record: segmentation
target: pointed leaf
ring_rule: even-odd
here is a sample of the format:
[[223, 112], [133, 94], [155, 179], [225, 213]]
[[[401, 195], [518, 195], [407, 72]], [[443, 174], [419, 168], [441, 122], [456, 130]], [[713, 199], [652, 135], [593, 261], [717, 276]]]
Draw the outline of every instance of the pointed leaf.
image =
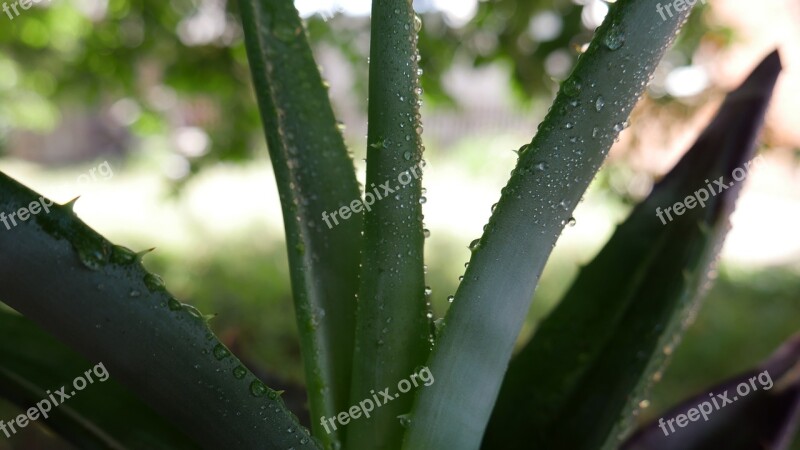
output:
[[661, 57], [688, 13], [689, 7], [664, 22], [654, 12], [652, 3], [636, 0], [622, 0], [613, 4], [603, 24], [560, 92], [531, 144], [522, 148], [516, 169], [507, 185], [480, 241], [475, 243], [470, 263], [445, 319], [445, 325], [427, 366], [440, 382], [420, 391], [404, 444], [406, 449], [452, 448], [471, 449], [478, 447], [539, 277], [561, 231], [601, 164]]
[[[754, 72], [743, 85], [728, 96], [715, 119], [676, 166], [635, 209], [593, 261], [583, 269], [562, 301], [540, 325], [531, 341], [512, 361], [485, 440], [486, 448], [529, 448], [531, 442], [549, 448], [593, 449], [615, 447], [653, 376], [663, 365], [664, 355], [670, 353], [708, 284], [708, 275], [729, 226], [729, 217], [742, 183], [730, 181], [734, 169], [745, 169], [754, 152], [755, 142], [777, 77], [781, 69], [778, 53], [772, 53]], [[683, 200], [701, 189], [705, 190], [704, 208], [695, 201], [693, 208], [671, 215], [673, 221], [658, 218], [659, 212]], [[724, 180], [726, 189], [713, 195], [709, 192], [712, 180]]]
[[[661, 421], [654, 421], [644, 426], [622, 446], [621, 450], [699, 450], [716, 448], [730, 450], [748, 450], [759, 448], [782, 450], [789, 448], [800, 418], [800, 333], [785, 343], [761, 366], [704, 391], [661, 415]], [[690, 421], [684, 428], [668, 423], [669, 419], [688, 412], [693, 408], [703, 412], [702, 420]]]
[[[99, 371], [101, 376], [94, 376], [95, 381], [64, 404], [52, 408], [48, 418], [39, 420], [76, 446], [83, 449], [95, 448], [100, 449], [146, 448], [155, 449], [184, 449], [199, 448], [190, 439], [110, 377], [103, 381], [103, 372]], [[47, 391], [55, 392], [61, 386], [70, 386], [74, 379], [93, 369], [93, 364], [48, 335], [24, 317], [5, 311], [0, 311], [0, 396], [12, 401], [24, 411], [41, 401], [48, 398]]]
[[[353, 164], [339, 130], [321, 77], [313, 58], [302, 23], [291, 0], [239, 0], [249, 62], [283, 209], [292, 285], [312, 417], [331, 416], [348, 407], [355, 325], [355, 297], [358, 287], [358, 266], [360, 259], [362, 221], [358, 212], [347, 220], [330, 216], [360, 197]], [[338, 440], [337, 431], [328, 436], [318, 422], [313, 420], [315, 432], [327, 445]]]
[[[415, 372], [415, 368], [425, 363], [429, 350], [430, 328], [424, 294], [423, 235], [421, 203], [422, 144], [419, 132], [419, 93], [416, 19], [409, 0], [374, 0], [371, 21], [368, 148], [367, 153], [367, 199], [375, 202], [365, 214], [364, 246], [357, 316], [356, 347], [351, 398], [351, 405], [357, 403], [386, 387], [392, 387]], [[399, 449], [404, 431], [397, 416], [409, 413], [414, 397], [411, 393], [399, 396], [372, 412], [371, 416], [352, 421], [347, 427], [347, 448], [355, 450]], [[386, 186], [395, 191], [389, 195], [382, 186]]]
[[[200, 312], [188, 305], [182, 305], [167, 292], [161, 279], [145, 270], [136, 254], [109, 242], [77, 218], [69, 207], [57, 205], [0, 172], [0, 222], [12, 218], [9, 212], [16, 212], [15, 225], [0, 231], [0, 298], [57, 338], [94, 362], [102, 362], [113, 378], [126, 386], [159, 413], [204, 447], [253, 449], [280, 448], [312, 449], [317, 447], [275, 393], [249, 372], [211, 332]], [[34, 214], [22, 222], [18, 212], [25, 209]]]

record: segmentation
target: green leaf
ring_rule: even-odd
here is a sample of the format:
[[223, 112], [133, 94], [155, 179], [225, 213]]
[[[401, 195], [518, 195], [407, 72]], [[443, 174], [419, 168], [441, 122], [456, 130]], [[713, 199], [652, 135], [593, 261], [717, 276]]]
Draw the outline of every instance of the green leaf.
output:
[[428, 364], [431, 371], [440, 382], [420, 391], [403, 448], [410, 450], [440, 448], [474, 449], [478, 447], [500, 387], [502, 379], [543, 267], [565, 224], [601, 164], [661, 57], [689, 12], [688, 8], [667, 21], [660, 20], [651, 2], [623, 0], [613, 4], [607, 17], [570, 77], [565, 83], [531, 144], [520, 149], [520, 158], [480, 241], [474, 243], [472, 257]]
[[[731, 180], [742, 175], [735, 170], [748, 169], [768, 101], [781, 68], [778, 53], [771, 54], [742, 86], [728, 96], [718, 115], [674, 169], [661, 180], [618, 229], [596, 258], [582, 270], [562, 301], [540, 325], [531, 341], [512, 361], [485, 438], [486, 448], [530, 448], [531, 444], [552, 448], [588, 449], [617, 447], [654, 377], [662, 369], [666, 355], [670, 354], [697, 308], [704, 289], [709, 285], [709, 274], [729, 226], [729, 217], [742, 183]], [[694, 206], [669, 220], [662, 211], [695, 194]], [[715, 195], [707, 189], [721, 189], [713, 180], [720, 179], [727, 187]], [[703, 208], [696, 200], [705, 197]]]
[[[52, 408], [47, 419], [38, 419], [77, 447], [84, 449], [122, 449], [127, 448], [180, 449], [199, 448], [190, 439], [161, 417], [112, 378], [102, 380], [105, 376], [103, 370], [97, 370], [100, 376], [93, 375], [94, 382], [62, 405]], [[24, 317], [3, 310], [0, 314], [0, 395], [16, 404], [24, 412], [48, 397], [47, 392], [54, 392], [63, 386], [72, 389], [73, 380], [96, 366], [44, 332]]]
[[[800, 409], [800, 335], [795, 335], [785, 343], [766, 361], [756, 368], [710, 388], [663, 413], [660, 421], [654, 421], [644, 426], [622, 446], [621, 450], [701, 450], [706, 449], [749, 450], [759, 448], [778, 450], [788, 449], [798, 426], [798, 413]], [[683, 429], [674, 422], [668, 422], [681, 414], [688, 414], [692, 417], [702, 412], [698, 420], [688, 422]], [[693, 407], [698, 413], [690, 413]]]
[[[239, 0], [248, 57], [282, 204], [295, 306], [305, 366], [310, 406], [312, 417], [331, 416], [348, 407], [354, 342], [355, 314], [361, 244], [362, 218], [357, 212], [347, 219], [333, 214], [360, 197], [353, 164], [339, 130], [321, 77], [313, 58], [300, 18], [291, 0]], [[329, 436], [315, 418], [314, 430], [328, 446], [339, 440], [336, 431]]]
[[[79, 220], [68, 206], [56, 205], [0, 172], [0, 212], [8, 215], [9, 228], [0, 232], [0, 299], [92, 361], [102, 362], [113, 378], [126, 386], [141, 399], [204, 447], [253, 449], [280, 448], [312, 449], [317, 447], [276, 394], [247, 370], [211, 332], [202, 315], [193, 307], [181, 304], [167, 292], [161, 279], [143, 268], [139, 257], [129, 250], [113, 245]], [[24, 208], [36, 213], [23, 222], [18, 212]], [[10, 211], [16, 213], [15, 225], [11, 225]]]
[[[357, 318], [356, 344], [351, 401], [352, 405], [372, 397], [372, 393], [388, 387], [395, 393], [398, 382], [409, 377], [426, 360], [430, 345], [430, 324], [427, 314], [423, 260], [424, 241], [421, 205], [422, 148], [419, 111], [420, 95], [418, 76], [417, 28], [420, 24], [409, 0], [374, 0], [371, 21], [368, 148], [367, 153], [367, 190], [365, 202], [375, 201], [365, 215], [365, 233]], [[411, 411], [413, 394], [400, 395], [373, 411], [370, 418], [361, 417], [347, 425], [348, 449], [399, 449], [404, 431], [398, 417]]]

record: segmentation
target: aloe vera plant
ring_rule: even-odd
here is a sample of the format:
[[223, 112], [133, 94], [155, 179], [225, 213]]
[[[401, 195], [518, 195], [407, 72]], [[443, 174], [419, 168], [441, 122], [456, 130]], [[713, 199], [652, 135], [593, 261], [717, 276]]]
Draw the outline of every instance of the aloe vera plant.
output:
[[[422, 170], [424, 166], [417, 40], [420, 24], [409, 0], [373, 0], [367, 176], [363, 194], [297, 11], [290, 0], [239, 0], [248, 59], [282, 205], [295, 310], [304, 362], [312, 430], [307, 430], [284, 404], [279, 393], [264, 384], [212, 334], [202, 313], [172, 297], [162, 279], [143, 268], [140, 254], [107, 241], [73, 214], [72, 203], [58, 205], [0, 173], [0, 211], [19, 211], [37, 202], [50, 208], [0, 234], [0, 298], [26, 317], [0, 313], [3, 337], [24, 342], [25, 352], [0, 344], [0, 394], [24, 408], [42, 396], [58, 376], [92, 361], [104, 362], [111, 374], [110, 383], [60, 408], [44, 423], [81, 448], [405, 449], [617, 448], [632, 429], [631, 417], [664, 364], [663, 348], [676, 344], [708, 282], [740, 185], [727, 189], [667, 224], [659, 221], [656, 211], [751, 160], [766, 107], [781, 68], [777, 52], [768, 56], [741, 87], [730, 95], [705, 133], [624, 222], [593, 262], [586, 266], [560, 303], [516, 357], [511, 355], [540, 276], [557, 239], [625, 124], [659, 61], [689, 13], [689, 7], [662, 21], [651, 2], [624, 0], [616, 2], [559, 93], [532, 140], [518, 149], [519, 160], [481, 237], [470, 244], [473, 257], [441, 326], [435, 328], [425, 292]], [[797, 349], [769, 365], [784, 382], [773, 426], [753, 428], [748, 439], [788, 442], [796, 397]], [[699, 426], [693, 445], [713, 446], [724, 434]], [[624, 445], [634, 448], [657, 441], [645, 428]], [[55, 365], [25, 358], [30, 353], [49, 353], [65, 364]], [[760, 409], [743, 405], [729, 420], [743, 421]], [[113, 417], [123, 409], [134, 419], [122, 427]], [[426, 388], [404, 394], [422, 381]]]

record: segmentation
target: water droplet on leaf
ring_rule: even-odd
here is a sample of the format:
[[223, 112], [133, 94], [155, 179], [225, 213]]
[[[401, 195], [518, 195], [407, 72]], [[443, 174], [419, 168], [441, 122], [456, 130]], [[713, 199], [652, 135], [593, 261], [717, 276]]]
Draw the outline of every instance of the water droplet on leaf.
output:
[[214, 356], [217, 360], [221, 360], [229, 356], [230, 356], [230, 352], [228, 350], [225, 346], [221, 344], [218, 344], [214, 347], [213, 352]]
[[474, 252], [475, 251], [480, 247], [480, 238], [478, 239], [476, 239], [471, 242], [468, 247], [470, 250]]
[[238, 379], [240, 379], [244, 378], [247, 373], [247, 371], [245, 367], [241, 365], [240, 365], [236, 367], [235, 367], [232, 372], [234, 377]]
[[112, 263], [120, 265], [128, 265], [133, 263], [136, 261], [137, 257], [136, 253], [129, 249], [121, 246], [116, 245], [112, 247], [111, 257], [110, 259]]
[[595, 102], [595, 108], [598, 112], [602, 110], [605, 104], [604, 98], [602, 96], [598, 96]]
[[401, 427], [407, 428], [411, 423], [411, 414], [403, 414], [396, 417], [399, 419]]
[[97, 271], [106, 264], [110, 253], [110, 247], [102, 239], [89, 236], [90, 237], [79, 238], [74, 241], [73, 245], [82, 264], [91, 270]]
[[170, 298], [167, 302], [167, 305], [170, 310], [174, 311], [178, 311], [182, 309], [182, 305], [179, 301], [174, 298]]
[[570, 97], [575, 97], [579, 95], [582, 88], [582, 83], [579, 77], [573, 76], [564, 82], [563, 90], [566, 95]]
[[621, 48], [624, 44], [625, 40], [625, 36], [621, 26], [616, 23], [612, 23], [610, 27], [603, 40], [604, 45], [609, 49], [613, 51]]
[[250, 385], [250, 392], [253, 396], [258, 397], [264, 396], [267, 392], [267, 388], [262, 382], [258, 380], [254, 380]]
[[153, 274], [148, 273], [144, 277], [143, 281], [147, 288], [152, 292], [154, 292], [165, 289], [165, 284], [163, 280], [160, 276]]
[[435, 334], [438, 336], [440, 334], [445, 322], [443, 318], [439, 318], [434, 320], [433, 325], [434, 323], [434, 328]]

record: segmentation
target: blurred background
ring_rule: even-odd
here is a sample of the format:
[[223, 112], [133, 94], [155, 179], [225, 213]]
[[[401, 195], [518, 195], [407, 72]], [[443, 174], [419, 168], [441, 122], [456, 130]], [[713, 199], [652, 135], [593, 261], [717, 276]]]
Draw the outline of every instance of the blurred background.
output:
[[[223, 0], [43, 0], [29, 10], [0, 15], [0, 170], [60, 203], [81, 195], [75, 210], [84, 221], [114, 242], [139, 250], [158, 247], [145, 261], [180, 299], [216, 316], [210, 325], [244, 359], [291, 392], [304, 383], [291, 298], [280, 207], [253, 94], [235, 2]], [[673, 48], [668, 52], [611, 155], [575, 213], [576, 224], [565, 230], [547, 267], [519, 343], [524, 342], [570, 284], [579, 267], [591, 259], [630, 210], [685, 151], [714, 114], [723, 97], [771, 50], [779, 47], [785, 68], [768, 114], [761, 149], [763, 160], [749, 175], [722, 256], [715, 285], [641, 416], [647, 420], [684, 398], [759, 362], [800, 327], [800, 150], [800, 3], [795, 0], [709, 0], [696, 8]], [[427, 166], [425, 173], [428, 278], [436, 314], [443, 315], [470, 253], [466, 245], [480, 234], [517, 158], [512, 151], [530, 140], [557, 90], [608, 11], [609, 3], [599, 0], [415, 0], [415, 7], [422, 18], [423, 118]], [[309, 35], [362, 182], [365, 172], [367, 60], [369, 49], [369, 0], [296, 0], [296, 6], [307, 22]], [[44, 428], [31, 426], [10, 441], [0, 438], [0, 448], [54, 448], [63, 445]], [[0, 420], [18, 414], [13, 406], [0, 402]]]

